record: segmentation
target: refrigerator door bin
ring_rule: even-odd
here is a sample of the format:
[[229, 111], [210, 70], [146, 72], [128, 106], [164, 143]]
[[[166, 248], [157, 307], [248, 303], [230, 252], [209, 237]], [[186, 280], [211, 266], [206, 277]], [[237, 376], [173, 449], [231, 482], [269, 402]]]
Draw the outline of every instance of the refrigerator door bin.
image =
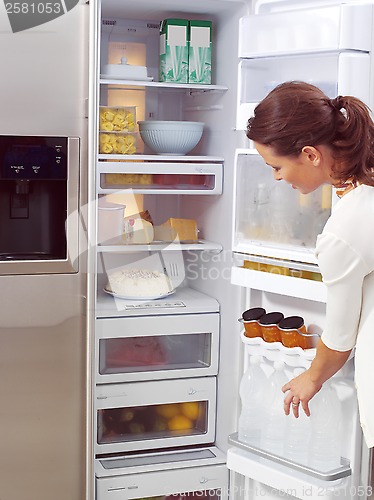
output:
[[96, 396], [97, 442], [96, 453], [107, 453], [160, 448], [168, 448], [174, 446], [185, 446], [193, 444], [207, 444], [214, 441], [215, 433], [216, 385], [216, 377], [203, 377], [203, 378], [130, 383], [97, 386]]
[[[231, 274], [231, 283], [237, 285], [267, 292], [277, 293], [288, 296], [324, 303], [326, 302], [327, 289], [323, 282], [276, 274], [269, 272], [259, 271], [243, 268], [245, 267], [233, 267]], [[253, 252], [258, 251], [254, 247]]]
[[217, 163], [209, 162], [195, 162], [189, 163], [185, 160], [170, 162], [170, 156], [167, 161], [154, 161], [141, 162], [137, 159], [130, 163], [103, 161], [98, 161], [98, 192], [107, 194], [130, 189], [136, 194], [222, 194], [223, 166], [222, 161]]
[[272, 462], [278, 463], [300, 472], [309, 476], [314, 477], [323, 481], [334, 481], [350, 476], [352, 472], [350, 467], [349, 460], [342, 457], [341, 460], [341, 467], [337, 469], [326, 472], [321, 471], [310, 468], [304, 465], [298, 464], [281, 456], [274, 455], [266, 451], [246, 443], [239, 441], [237, 432], [229, 436], [229, 443], [246, 451], [258, 456], [266, 459]]
[[282, 498], [300, 500], [317, 500], [321, 499], [332, 500], [336, 498], [352, 499], [356, 496], [350, 492], [358, 489], [351, 487], [350, 476], [332, 481], [325, 481], [287, 467], [239, 448], [229, 448], [227, 465], [230, 471], [230, 487], [243, 492], [243, 498], [250, 500], [256, 500], [260, 498], [265, 498], [269, 500]]
[[[334, 97], [338, 94], [343, 95], [355, 95], [368, 104], [370, 95], [370, 55], [362, 52], [348, 52], [304, 53], [306, 54], [291, 53], [274, 57], [261, 57], [254, 59], [244, 59], [239, 63], [237, 129], [245, 131], [248, 118], [253, 115], [253, 111], [257, 104], [279, 83], [292, 80], [301, 80], [316, 85], [330, 97]], [[319, 69], [317, 77], [315, 70], [317, 65]], [[356, 74], [361, 74], [360, 78], [354, 78]]]
[[[219, 500], [228, 499], [228, 471], [226, 466], [222, 461], [221, 453], [215, 448], [195, 450], [149, 455], [137, 455], [122, 459], [97, 460], [95, 465], [96, 475], [97, 500], [105, 500], [112, 499], [116, 500], [148, 498], [157, 498], [161, 500], [171, 499], [178, 500], [186, 497]], [[109, 463], [114, 462], [132, 462], [126, 467], [107, 470], [107, 466], [111, 467]]]
[[97, 383], [113, 383], [133, 381], [216, 375], [218, 370], [219, 330], [219, 314], [161, 315], [99, 319], [96, 323], [96, 334], [97, 370], [96, 375]]
[[[349, 49], [359, 51], [369, 51], [371, 46], [371, 32], [373, 5], [361, 4], [355, 5], [335, 5], [312, 8], [299, 8], [282, 12], [261, 13], [241, 18], [239, 28], [239, 57], [243, 58], [250, 57], [257, 57], [267, 54], [276, 54], [294, 52], [318, 52]], [[358, 31], [355, 26], [361, 26]]]
[[234, 252], [245, 254], [252, 254], [300, 262], [316, 264], [316, 258], [314, 254], [316, 237], [321, 231], [331, 212], [331, 187], [326, 185], [307, 195], [303, 195], [284, 182], [274, 182], [272, 170], [264, 161], [255, 149], [238, 149], [235, 156], [234, 189], [234, 205], [232, 247]]

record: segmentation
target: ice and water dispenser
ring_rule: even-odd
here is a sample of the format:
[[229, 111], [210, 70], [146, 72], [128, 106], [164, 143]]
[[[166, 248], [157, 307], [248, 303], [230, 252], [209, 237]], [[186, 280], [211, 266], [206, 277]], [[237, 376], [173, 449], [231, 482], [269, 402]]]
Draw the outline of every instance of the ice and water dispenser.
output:
[[79, 138], [39, 136], [20, 136], [2, 135], [0, 139], [0, 267], [2, 274], [31, 274], [45, 272], [75, 272], [74, 266], [69, 262], [69, 256], [77, 244], [76, 225], [72, 220], [77, 216], [78, 204], [79, 156]]

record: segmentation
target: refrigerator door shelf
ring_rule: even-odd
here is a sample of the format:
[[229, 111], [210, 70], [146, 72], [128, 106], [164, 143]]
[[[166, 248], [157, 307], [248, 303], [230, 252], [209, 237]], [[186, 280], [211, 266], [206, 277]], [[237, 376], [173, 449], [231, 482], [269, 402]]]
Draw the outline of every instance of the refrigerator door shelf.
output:
[[[239, 474], [247, 479], [246, 483], [246, 498], [253, 500], [259, 498], [275, 499], [282, 498], [301, 500], [319, 500], [322, 498], [326, 500], [332, 500], [338, 498], [353, 498], [349, 493], [350, 487], [350, 476], [345, 477], [329, 481], [323, 480], [285, 465], [240, 448], [229, 448], [228, 453], [227, 466], [234, 475]], [[347, 472], [347, 465], [342, 465], [342, 470]]]
[[[240, 20], [239, 35], [239, 57], [245, 58], [294, 52], [296, 46], [298, 52], [342, 50], [371, 51], [371, 38], [373, 5], [360, 3], [356, 5], [336, 5], [313, 8], [299, 8], [282, 12], [271, 12], [267, 14], [260, 14], [244, 17]], [[359, 30], [354, 28], [360, 26]]]
[[322, 472], [294, 462], [285, 458], [272, 454], [269, 452], [238, 440], [238, 433], [230, 434], [228, 439], [229, 443], [244, 450], [253, 454], [288, 467], [293, 470], [298, 471], [309, 476], [314, 477], [323, 481], [335, 481], [351, 475], [352, 473], [350, 466], [349, 460], [342, 457], [341, 460], [341, 467], [327, 472]]
[[283, 361], [288, 367], [302, 367], [306, 369], [309, 368], [311, 361], [314, 359], [316, 352], [315, 348], [303, 350], [302, 348], [298, 347], [288, 348], [277, 342], [270, 343], [266, 342], [261, 338], [249, 338], [244, 335], [244, 330], [241, 333], [241, 340], [245, 346], [246, 353], [249, 355], [256, 355], [261, 356], [268, 360], [273, 362], [278, 361]]
[[[353, 95], [359, 98], [369, 105], [370, 101], [370, 54], [362, 52], [353, 51], [337, 52], [332, 51], [324, 53], [318, 52], [280, 54], [273, 57], [264, 57], [253, 59], [244, 59], [240, 61], [238, 69], [237, 122], [237, 130], [246, 130], [247, 119], [253, 115], [253, 111], [256, 106], [271, 90], [284, 81], [297, 80], [305, 81], [318, 87], [330, 98], [340, 95]], [[318, 76], [314, 70], [318, 66]], [[355, 77], [359, 74], [360, 78]]]
[[245, 254], [259, 255], [279, 259], [312, 264], [316, 264], [315, 249], [317, 235], [320, 234], [331, 213], [332, 197], [331, 186], [325, 185], [306, 195], [294, 189], [288, 184], [284, 182], [276, 182], [273, 177], [272, 168], [267, 165], [255, 149], [237, 149], [235, 155], [235, 164], [234, 175], [232, 248], [234, 252]]
[[242, 267], [233, 267], [231, 273], [231, 284], [238, 285], [244, 287], [287, 296], [309, 300], [322, 303], [326, 303], [327, 292], [326, 285], [322, 282], [296, 277], [253, 270]]
[[230, 470], [230, 484], [237, 485], [238, 489], [243, 489], [246, 496], [249, 500], [254, 500], [260, 498], [265, 498], [269, 500], [282, 498], [286, 498], [290, 500], [319, 500], [322, 498], [325, 500], [333, 500], [337, 498], [351, 499], [350, 490], [358, 489], [350, 486], [351, 482], [350, 476], [332, 481], [324, 481], [289, 468], [284, 465], [273, 462], [267, 459], [238, 448], [230, 448], [227, 457], [227, 465]]

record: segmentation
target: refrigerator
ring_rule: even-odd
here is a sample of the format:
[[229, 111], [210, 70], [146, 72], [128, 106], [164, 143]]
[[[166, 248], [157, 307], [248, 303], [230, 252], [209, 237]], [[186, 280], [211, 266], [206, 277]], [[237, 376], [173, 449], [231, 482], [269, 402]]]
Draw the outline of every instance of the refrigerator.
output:
[[[320, 86], [328, 95], [353, 94], [371, 105], [373, 84], [372, 40], [373, 2], [207, 0], [186, 2], [141, 0], [135, 3], [103, 0], [96, 5], [91, 73], [95, 88], [90, 127], [92, 149], [96, 155], [91, 166], [96, 204], [92, 206], [92, 259], [96, 274], [89, 290], [94, 298], [92, 332], [95, 340], [93, 371], [93, 487], [97, 500], [154, 497], [219, 497], [236, 499], [279, 498], [371, 498], [371, 456], [362, 439], [353, 381], [353, 359], [335, 376], [333, 385], [342, 408], [340, 466], [327, 471], [293, 461], [280, 454], [241, 442], [237, 437], [241, 404], [238, 386], [252, 357], [259, 356], [264, 373], [270, 377], [275, 365], [281, 363], [285, 376], [291, 378], [296, 370], [308, 368], [316, 349], [286, 348], [280, 342], [268, 343], [246, 338], [241, 319], [243, 311], [255, 307], [302, 317], [316, 338], [324, 328], [326, 294], [314, 254], [315, 239], [329, 216], [336, 200], [330, 189], [324, 188], [304, 197], [282, 183], [277, 184], [243, 131], [255, 106], [277, 83], [297, 78]], [[126, 113], [134, 123], [144, 120], [177, 120], [205, 122], [202, 139], [188, 155], [156, 155], [142, 142], [137, 126], [121, 131], [132, 147], [126, 153], [102, 148], [108, 131], [101, 118], [106, 113]], [[188, 42], [187, 22], [212, 21], [211, 83], [160, 81], [160, 21], [181, 28], [174, 54], [182, 53]], [[98, 238], [103, 221], [102, 201], [121, 206], [126, 220], [143, 213], [156, 227], [174, 218], [194, 220], [198, 229], [198, 239], [189, 242], [147, 240], [133, 244], [120, 238], [115, 230], [109, 243]], [[111, 293], [108, 276], [122, 268], [154, 268], [170, 277], [175, 292], [157, 300], [139, 300]], [[187, 425], [181, 416], [187, 407], [190, 411]], [[110, 73], [113, 66], [122, 74]]]
[[1, 63], [3, 77], [0, 86], [2, 116], [0, 128], [1, 157], [0, 274], [0, 335], [1, 407], [0, 414], [1, 454], [0, 497], [10, 499], [66, 498], [80, 500], [91, 497], [88, 491], [89, 439], [90, 403], [87, 322], [87, 235], [79, 221], [87, 203], [88, 126], [87, 113], [88, 85], [89, 5], [81, 3], [62, 15], [38, 26], [13, 33], [3, 5], [1, 20]]
[[[326, 187], [305, 198], [283, 184], [273, 182], [271, 174], [245, 135], [245, 125], [256, 104], [279, 82], [298, 78], [319, 85], [328, 95], [355, 94], [370, 105], [372, 101], [372, 2], [208, 0], [186, 2], [141, 0], [135, 3], [104, 0], [96, 3], [92, 34], [91, 73], [92, 85], [90, 147], [92, 154], [89, 173], [95, 191], [90, 209], [90, 255], [95, 273], [88, 290], [93, 310], [90, 334], [94, 340], [92, 374], [93, 385], [92, 484], [96, 500], [187, 497], [247, 499], [268, 498], [371, 498], [371, 455], [362, 440], [353, 381], [353, 358], [337, 375], [333, 384], [342, 409], [341, 464], [332, 471], [322, 471], [239, 441], [237, 433], [241, 407], [239, 384], [252, 356], [260, 356], [263, 371], [270, 377], [276, 364], [282, 363], [285, 376], [291, 378], [296, 370], [308, 368], [316, 350], [285, 347], [279, 342], [269, 344], [246, 338], [240, 319], [244, 310], [254, 307], [303, 317], [310, 331], [317, 337], [324, 328], [326, 294], [314, 254], [315, 239], [330, 215], [336, 196]], [[188, 45], [188, 22], [212, 21], [212, 59], [204, 69], [211, 72], [211, 82], [159, 81], [160, 24], [180, 27], [174, 62]], [[204, 122], [204, 132], [197, 146], [186, 155], [155, 154], [143, 142], [135, 123], [146, 120], [175, 120]], [[161, 298], [121, 296], [110, 288], [110, 275], [124, 269], [153, 269], [170, 277], [173, 290]], [[124, 240], [116, 222], [116, 210], [124, 215], [125, 224], [140, 219], [157, 228], [174, 218], [196, 222], [197, 237], [186, 241], [160, 241], [148, 236], [145, 222], [137, 222], [142, 239], [135, 242]], [[108, 129], [107, 116], [125, 115], [127, 123], [121, 130]], [[111, 223], [103, 219], [102, 204], [111, 204]], [[103, 147], [123, 141], [128, 145], [125, 154], [117, 146]], [[112, 224], [112, 233], [101, 239], [102, 229]], [[114, 65], [121, 75], [110, 72]]]

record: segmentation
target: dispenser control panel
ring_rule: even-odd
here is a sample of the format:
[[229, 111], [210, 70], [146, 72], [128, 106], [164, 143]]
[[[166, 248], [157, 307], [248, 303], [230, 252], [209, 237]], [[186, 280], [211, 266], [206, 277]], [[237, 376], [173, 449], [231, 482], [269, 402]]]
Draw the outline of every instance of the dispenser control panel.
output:
[[18, 136], [2, 135], [0, 138], [0, 179], [4, 180], [11, 179], [26, 179], [67, 180], [67, 159], [68, 137], [32, 136]]

